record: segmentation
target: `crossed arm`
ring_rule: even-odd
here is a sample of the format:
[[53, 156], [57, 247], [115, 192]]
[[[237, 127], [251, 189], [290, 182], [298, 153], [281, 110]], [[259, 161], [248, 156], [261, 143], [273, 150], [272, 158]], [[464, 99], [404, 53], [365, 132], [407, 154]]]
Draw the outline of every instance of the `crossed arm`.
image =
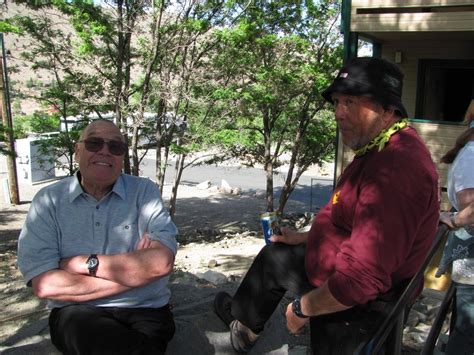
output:
[[80, 255], [68, 258], [62, 259], [58, 269], [50, 270], [39, 275], [32, 279], [33, 291], [38, 297], [63, 301], [78, 302], [88, 301], [117, 294], [136, 287], [142, 286], [167, 275], [172, 271], [174, 262], [174, 253], [160, 242], [151, 240], [145, 234], [137, 245], [135, 251], [113, 255], [98, 255], [100, 264], [95, 277], [89, 276], [86, 261], [89, 255]]

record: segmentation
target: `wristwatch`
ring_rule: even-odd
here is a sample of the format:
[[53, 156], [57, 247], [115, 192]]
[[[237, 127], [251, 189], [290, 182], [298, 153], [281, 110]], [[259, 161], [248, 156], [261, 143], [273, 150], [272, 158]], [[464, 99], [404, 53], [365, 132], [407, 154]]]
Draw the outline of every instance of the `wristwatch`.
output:
[[88, 258], [86, 262], [87, 267], [90, 275], [95, 277], [99, 264], [99, 260], [96, 254], [91, 254]]
[[450, 215], [450, 219], [451, 223], [455, 230], [459, 229], [461, 227], [456, 224], [455, 220], [457, 213], [458, 212], [452, 212]]
[[292, 311], [297, 317], [302, 318], [309, 318], [309, 316], [304, 315], [301, 310], [301, 296], [296, 296], [292, 303]]

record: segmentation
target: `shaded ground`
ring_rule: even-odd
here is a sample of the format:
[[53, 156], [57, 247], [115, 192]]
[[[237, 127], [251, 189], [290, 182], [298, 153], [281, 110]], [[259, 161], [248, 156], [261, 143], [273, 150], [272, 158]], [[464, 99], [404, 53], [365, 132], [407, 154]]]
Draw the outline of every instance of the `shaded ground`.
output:
[[[212, 304], [215, 293], [221, 289], [233, 293], [254, 257], [263, 245], [258, 216], [265, 208], [265, 200], [249, 194], [237, 195], [226, 195], [198, 189], [193, 185], [184, 185], [180, 187], [175, 221], [180, 231], [178, 238], [180, 244], [171, 283], [173, 311], [176, 319], [177, 331], [168, 349], [168, 354], [204, 354], [233, 354], [229, 341], [228, 330], [212, 311]], [[38, 300], [24, 284], [16, 265], [16, 241], [31, 200], [37, 190], [46, 184], [20, 186], [20, 198], [25, 202], [17, 206], [11, 206], [4, 203], [3, 191], [0, 191], [0, 310], [0, 354], [58, 354], [50, 342], [47, 321], [48, 312], [43, 301]], [[288, 295], [268, 323], [266, 330], [251, 354], [310, 354], [308, 333], [298, 337], [289, 335], [285, 330], [283, 313], [287, 302], [292, 298]], [[430, 297], [422, 297], [414, 309], [405, 334], [404, 354], [418, 354], [440, 300]], [[169, 195], [169, 185], [164, 192], [165, 201]]]
[[[215, 293], [222, 289], [232, 293], [256, 254], [263, 245], [258, 216], [264, 210], [265, 200], [251, 195], [228, 195], [198, 189], [190, 185], [180, 186], [175, 222], [181, 232], [178, 238], [180, 245], [171, 284], [172, 294], [172, 302], [177, 325], [177, 332], [169, 348], [169, 354], [218, 354], [233, 353], [229, 342], [227, 329], [212, 311], [212, 303]], [[0, 191], [0, 306], [3, 311], [0, 315], [0, 353], [5, 354], [54, 354], [58, 352], [50, 345], [47, 321], [48, 311], [45, 307], [45, 302], [36, 298], [24, 284], [16, 265], [17, 238], [29, 207], [29, 203], [36, 192], [48, 183], [33, 185], [20, 185], [21, 205], [14, 206], [4, 203], [4, 191]], [[283, 325], [283, 307], [269, 323], [270, 330], [267, 337], [263, 337], [253, 352], [257, 354], [272, 352], [286, 354], [290, 351], [298, 353], [307, 353], [306, 347], [299, 348], [299, 343], [305, 343], [304, 337], [292, 337], [287, 334]], [[201, 277], [206, 271], [210, 271], [212, 276], [217, 277], [214, 284]], [[164, 192], [165, 201], [169, 193], [167, 186]], [[209, 267], [210, 261], [214, 261], [214, 267]]]

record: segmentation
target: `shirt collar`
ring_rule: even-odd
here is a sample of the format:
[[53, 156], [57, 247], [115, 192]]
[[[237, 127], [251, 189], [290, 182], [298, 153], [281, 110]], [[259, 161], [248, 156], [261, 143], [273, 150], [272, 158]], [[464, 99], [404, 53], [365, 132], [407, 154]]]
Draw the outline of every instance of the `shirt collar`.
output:
[[[83, 193], [85, 193], [80, 183], [81, 176], [80, 171], [77, 171], [71, 179], [69, 186], [69, 200], [71, 203], [79, 196]], [[118, 178], [113, 187], [112, 192], [114, 193], [124, 200], [125, 200], [126, 196], [124, 181], [121, 174]]]
[[126, 199], [126, 195], [125, 186], [124, 180], [122, 174], [118, 177], [118, 178], [113, 187], [112, 192], [113, 192], [118, 195], [118, 196], [124, 200]]
[[69, 188], [69, 202], [71, 203], [79, 196], [84, 192], [79, 182], [80, 178], [80, 174], [78, 170], [71, 179], [70, 181]]

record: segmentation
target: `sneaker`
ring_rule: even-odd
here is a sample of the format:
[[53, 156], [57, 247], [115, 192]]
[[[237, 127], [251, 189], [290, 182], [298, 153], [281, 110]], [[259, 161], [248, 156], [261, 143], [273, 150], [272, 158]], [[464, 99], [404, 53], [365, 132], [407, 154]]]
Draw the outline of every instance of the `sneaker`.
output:
[[245, 353], [249, 352], [258, 339], [260, 334], [256, 334], [237, 320], [235, 320], [230, 323], [230, 337], [232, 346], [236, 352], [241, 353]]
[[214, 308], [215, 312], [220, 319], [226, 324], [226, 326], [230, 327], [231, 322], [235, 319], [231, 313], [232, 297], [226, 292], [221, 291], [216, 294], [214, 301]]

